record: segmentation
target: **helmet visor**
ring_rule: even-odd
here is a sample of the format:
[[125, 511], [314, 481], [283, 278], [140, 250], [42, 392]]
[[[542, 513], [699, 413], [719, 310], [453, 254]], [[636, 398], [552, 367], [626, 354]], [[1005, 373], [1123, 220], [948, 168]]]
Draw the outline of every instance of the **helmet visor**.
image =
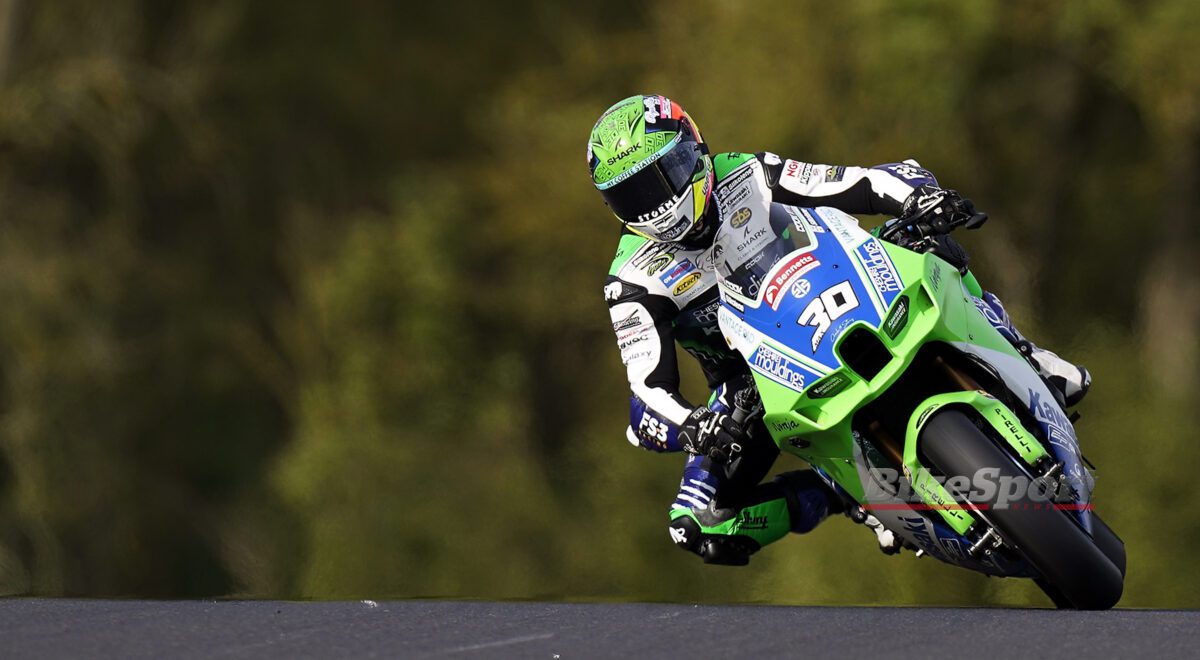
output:
[[684, 135], [680, 143], [665, 154], [628, 178], [608, 188], [599, 191], [609, 207], [623, 222], [631, 223], [647, 222], [660, 211], [665, 211], [676, 198], [684, 192], [687, 185], [692, 179], [702, 155], [700, 145], [688, 135]]

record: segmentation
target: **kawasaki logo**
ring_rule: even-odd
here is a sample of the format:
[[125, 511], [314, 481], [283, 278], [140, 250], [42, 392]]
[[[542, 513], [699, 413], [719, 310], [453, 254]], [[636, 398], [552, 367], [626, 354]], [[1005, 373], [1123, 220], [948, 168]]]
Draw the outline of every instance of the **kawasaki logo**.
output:
[[641, 148], [641, 142], [637, 142], [623, 151], [620, 152], [611, 157], [607, 161], [607, 165], [611, 166], [620, 160], [622, 160]]
[[894, 308], [885, 321], [883, 329], [890, 339], [894, 339], [904, 327], [908, 319], [908, 313], [909, 301], [907, 296], [901, 296], [897, 301]]
[[850, 379], [844, 375], [835, 373], [818, 382], [809, 392], [810, 399], [827, 398], [833, 396], [840, 392], [850, 383]]

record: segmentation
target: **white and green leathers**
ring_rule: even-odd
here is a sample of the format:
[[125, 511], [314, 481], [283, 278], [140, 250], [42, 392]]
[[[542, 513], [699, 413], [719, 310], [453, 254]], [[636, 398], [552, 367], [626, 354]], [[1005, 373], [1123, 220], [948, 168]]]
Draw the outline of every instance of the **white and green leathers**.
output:
[[[625, 435], [632, 444], [660, 452], [681, 451], [677, 431], [694, 406], [681, 393], [674, 343], [698, 361], [714, 394], [711, 406], [728, 408], [730, 390], [749, 373], [744, 361], [728, 347], [717, 325], [718, 294], [711, 259], [710, 244], [681, 241], [662, 243], [625, 231], [622, 235], [604, 289], [621, 357], [626, 367], [632, 395], [630, 424]], [[705, 222], [721, 223], [720, 208], [734, 207], [745, 198], [756, 197], [796, 206], [832, 206], [851, 213], [896, 215], [915, 186], [935, 181], [930, 173], [912, 162], [887, 164], [870, 168], [816, 164], [783, 159], [773, 154], [726, 153], [713, 157], [715, 203], [709, 203]], [[755, 548], [784, 536], [789, 530], [809, 530], [829, 508], [818, 506], [812, 493], [799, 497], [803, 501], [788, 508], [780, 496], [750, 492], [770, 468], [774, 453], [761, 460], [747, 461], [751, 478], [733, 478], [694, 456], [689, 460], [672, 510], [672, 538], [680, 545], [695, 550], [695, 530], [682, 528], [680, 521], [685, 517], [696, 522], [699, 534], [747, 537]], [[739, 507], [718, 507], [720, 515], [703, 514], [728, 494], [730, 500], [755, 503]], [[805, 484], [816, 494], [817, 484]]]

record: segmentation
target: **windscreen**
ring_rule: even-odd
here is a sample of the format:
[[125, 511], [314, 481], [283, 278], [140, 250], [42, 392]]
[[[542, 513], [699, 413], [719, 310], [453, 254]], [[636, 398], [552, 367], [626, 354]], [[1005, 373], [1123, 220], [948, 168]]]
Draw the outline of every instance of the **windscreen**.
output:
[[[768, 237], [759, 238], [752, 254], [742, 263], [735, 265], [735, 260], [727, 258], [721, 268], [727, 284], [736, 292], [747, 298], [755, 298], [761, 289], [766, 275], [780, 261], [794, 252], [807, 250], [812, 247], [810, 229], [801, 209], [772, 203], [769, 219]], [[746, 229], [750, 231], [741, 240], [755, 241], [754, 232], [765, 231], [765, 227], [749, 225]], [[737, 247], [725, 246], [724, 250], [733, 251]]]

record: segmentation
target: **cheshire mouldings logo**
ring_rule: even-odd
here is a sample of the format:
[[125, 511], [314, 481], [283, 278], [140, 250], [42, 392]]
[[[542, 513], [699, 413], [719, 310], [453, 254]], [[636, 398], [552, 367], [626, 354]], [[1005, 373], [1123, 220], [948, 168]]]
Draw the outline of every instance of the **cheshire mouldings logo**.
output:
[[750, 359], [751, 364], [755, 369], [777, 382], [797, 391], [803, 391], [805, 383], [805, 373], [800, 365], [781, 353], [764, 344], [758, 347]]

